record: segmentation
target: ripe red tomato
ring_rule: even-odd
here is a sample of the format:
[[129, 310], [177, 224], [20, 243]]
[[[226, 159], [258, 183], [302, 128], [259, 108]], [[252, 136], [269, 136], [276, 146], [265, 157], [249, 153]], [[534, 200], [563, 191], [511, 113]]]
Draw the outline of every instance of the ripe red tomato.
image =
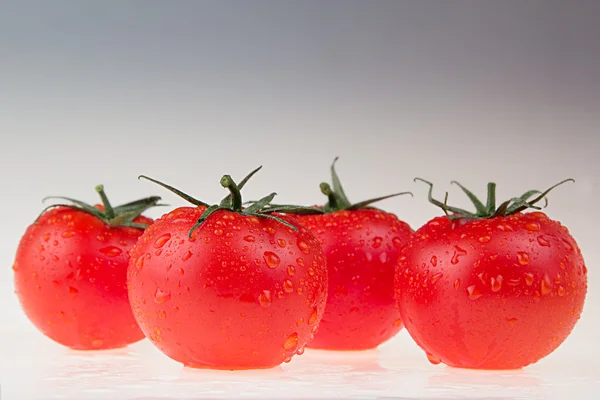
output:
[[534, 204], [543, 198], [551, 188], [531, 201], [527, 200], [537, 192], [533, 191], [504, 203], [495, 209], [495, 185], [490, 182], [488, 202], [485, 206], [467, 190], [462, 188], [472, 199], [478, 210], [475, 214], [451, 207], [432, 198], [430, 185], [429, 200], [448, 212], [448, 216], [434, 218], [418, 230], [400, 258], [395, 275], [396, 296], [405, 326], [417, 344], [426, 351], [431, 362], [441, 362], [454, 367], [485, 369], [517, 369], [536, 362], [554, 351], [567, 337], [580, 317], [587, 291], [587, 272], [580, 249], [566, 228], [540, 211], [522, 213], [528, 208], [538, 208]]
[[34, 224], [28, 227], [19, 244], [13, 268], [16, 293], [23, 309], [29, 319], [44, 335], [65, 346], [82, 350], [119, 348], [140, 340], [144, 337], [134, 319], [127, 297], [126, 278], [130, 250], [151, 220], [140, 215], [144, 210], [157, 204], [159, 197], [153, 197], [113, 208], [104, 195], [103, 188], [99, 185], [98, 190], [105, 205], [93, 207], [75, 200], [67, 199], [76, 205], [57, 205], [45, 210]]
[[330, 198], [322, 214], [298, 216], [299, 221], [311, 231], [320, 241], [327, 260], [329, 276], [328, 298], [324, 316], [320, 323], [318, 332], [307, 347], [334, 350], [358, 350], [374, 348], [396, 335], [402, 328], [402, 323], [394, 296], [393, 280], [395, 266], [402, 248], [407, 244], [413, 232], [408, 224], [400, 220], [393, 214], [367, 206], [374, 202], [390, 196], [367, 201], [352, 205], [347, 199], [335, 170], [335, 159], [331, 169], [334, 190], [326, 184], [321, 184], [322, 191]]
[[289, 360], [296, 354], [302, 354], [305, 345], [312, 337], [322, 316], [326, 301], [327, 271], [324, 257], [317, 239], [288, 216], [263, 212], [262, 208], [270, 202], [274, 194], [244, 209], [239, 191], [248, 177], [237, 186], [229, 176], [224, 176], [221, 183], [233, 193], [217, 207], [208, 205], [176, 191], [198, 207], [181, 207], [161, 217], [145, 232], [132, 251], [128, 275], [129, 294], [134, 314], [142, 330], [157, 348], [173, 359], [189, 367], [223, 369], [271, 368]]

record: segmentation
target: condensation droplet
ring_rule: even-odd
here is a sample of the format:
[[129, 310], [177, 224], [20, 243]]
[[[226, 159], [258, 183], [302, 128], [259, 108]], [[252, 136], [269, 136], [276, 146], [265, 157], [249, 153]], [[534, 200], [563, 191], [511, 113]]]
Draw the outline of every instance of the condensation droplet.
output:
[[171, 234], [167, 233], [163, 235], [162, 235], [155, 240], [154, 245], [155, 248], [161, 248], [170, 240], [171, 236]]
[[272, 252], [268, 251], [264, 253], [264, 259], [266, 264], [269, 268], [274, 269], [278, 267], [280, 263], [280, 259], [278, 255]]
[[537, 241], [540, 246], [546, 247], [550, 247], [550, 242], [543, 236], [541, 235], [537, 237]]
[[261, 306], [265, 308], [269, 307], [272, 303], [271, 292], [268, 290], [264, 290], [259, 294], [258, 299], [258, 301]]
[[69, 238], [73, 237], [76, 233], [74, 231], [70, 230], [71, 231], [66, 231], [61, 234], [62, 237], [65, 238]]
[[192, 252], [188, 250], [183, 256], [182, 259], [183, 261], [187, 261], [191, 258], [193, 254]]
[[317, 321], [318, 316], [318, 312], [316, 306], [313, 310], [313, 311], [309, 317], [308, 321], [308, 325], [311, 326], [315, 325]]
[[530, 262], [530, 255], [526, 252], [518, 252], [517, 254], [517, 258], [520, 265], [528, 265]]
[[294, 352], [297, 350], [298, 346], [298, 334], [296, 333], [292, 333], [292, 334], [288, 336], [284, 342], [283, 347], [284, 351]]
[[456, 279], [454, 283], [454, 289], [457, 290], [459, 289], [461, 283], [460, 279]]
[[157, 304], [161, 304], [171, 299], [171, 295], [170, 291], [163, 291], [162, 289], [158, 288], [157, 289], [154, 296], [154, 300]]
[[490, 236], [483, 236], [478, 238], [479, 242], [484, 243], [486, 243], [490, 241], [491, 240]]
[[525, 225], [526, 229], [530, 230], [531, 231], [539, 231], [540, 229], [540, 224], [539, 224], [535, 222], [530, 222]]
[[116, 257], [122, 254], [122, 250], [118, 247], [114, 246], [110, 246], [99, 249], [99, 252], [109, 257]]
[[493, 276], [491, 279], [491, 289], [493, 292], [497, 292], [501, 290], [503, 279], [504, 278], [500, 275], [498, 275], [494, 278]]
[[548, 294], [552, 291], [553, 285], [551, 280], [548, 274], [544, 274], [544, 276], [542, 280], [541, 281], [541, 285], [540, 290], [542, 295], [544, 295]]
[[533, 283], [534, 279], [534, 275], [531, 273], [525, 273], [524, 276], [525, 282], [527, 286], [531, 286]]
[[474, 285], [467, 287], [468, 298], [471, 300], [476, 300], [483, 296], [483, 295], [479, 289]]
[[300, 251], [306, 254], [308, 254], [310, 253], [310, 249], [309, 245], [305, 242], [301, 240], [300, 239], [297, 243], [297, 247], [301, 250]]
[[437, 357], [432, 354], [427, 352], [426, 354], [428, 361], [432, 364], [437, 365], [441, 363], [441, 360]]

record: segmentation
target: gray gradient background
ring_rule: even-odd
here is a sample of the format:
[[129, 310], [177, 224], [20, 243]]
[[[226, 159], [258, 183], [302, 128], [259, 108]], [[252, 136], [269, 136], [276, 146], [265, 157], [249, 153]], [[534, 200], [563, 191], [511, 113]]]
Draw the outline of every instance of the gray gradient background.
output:
[[570, 227], [589, 265], [590, 290], [583, 318], [569, 339], [550, 359], [589, 352], [597, 336], [600, 301], [598, 290], [598, 236], [600, 184], [600, 71], [600, 1], [461, 1], [222, 1], [96, 1], [17, 1], [0, 3], [0, 164], [3, 216], [0, 226], [0, 269], [1, 333], [36, 334], [24, 318], [13, 295], [11, 266], [19, 237], [36, 216], [45, 195], [64, 195], [95, 202], [94, 184], [103, 183], [115, 203], [157, 193], [173, 206], [185, 203], [148, 182], [136, 180], [137, 175], [146, 174], [168, 182], [210, 203], [225, 195], [217, 182], [224, 172], [239, 178], [259, 164], [265, 166], [244, 191], [248, 200], [277, 190], [279, 202], [322, 203], [318, 182], [329, 179], [328, 168], [334, 156], [340, 156], [339, 171], [352, 201], [396, 191], [413, 190], [416, 198], [402, 197], [380, 204], [416, 227], [440, 212], [426, 202], [426, 186], [411, 182], [416, 175], [435, 181], [439, 198], [448, 189], [452, 203], [467, 206], [464, 196], [448, 182], [455, 178], [482, 195], [488, 180], [495, 180], [502, 199], [532, 188], [542, 189], [568, 176], [577, 180], [551, 193], [548, 213]]

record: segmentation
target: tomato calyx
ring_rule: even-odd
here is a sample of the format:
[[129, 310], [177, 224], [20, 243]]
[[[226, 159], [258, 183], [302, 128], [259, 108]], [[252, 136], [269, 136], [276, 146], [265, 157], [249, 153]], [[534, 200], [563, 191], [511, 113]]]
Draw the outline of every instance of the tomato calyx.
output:
[[98, 185], [94, 188], [102, 200], [102, 209], [78, 200], [67, 197], [59, 196], [49, 196], [41, 200], [44, 202], [49, 199], [59, 199], [68, 201], [73, 204], [62, 203], [51, 205], [43, 209], [34, 222], [36, 224], [42, 215], [50, 209], [58, 207], [65, 207], [87, 213], [92, 215], [106, 223], [110, 228], [125, 227], [129, 227], [142, 229], [146, 229], [149, 225], [133, 221], [149, 208], [157, 206], [164, 206], [164, 204], [158, 204], [162, 197], [152, 196], [131, 202], [114, 207], [111, 204], [104, 190], [104, 185]]
[[221, 210], [225, 210], [238, 213], [242, 215], [274, 220], [290, 228], [295, 231], [299, 231], [297, 227], [281, 218], [270, 214], [275, 213], [287, 213], [294, 214], [312, 212], [318, 212], [318, 208], [292, 205], [272, 205], [271, 202], [278, 193], [273, 192], [257, 201], [248, 202], [249, 206], [245, 207], [242, 199], [241, 190], [252, 176], [262, 168], [262, 165], [251, 172], [237, 184], [230, 175], [223, 175], [220, 181], [221, 186], [229, 190], [230, 193], [217, 204], [211, 205], [205, 202], [198, 200], [183, 192], [169, 185], [143, 175], [137, 177], [148, 180], [161, 186], [198, 207], [207, 207], [195, 224], [188, 233], [188, 237], [192, 238], [192, 233], [215, 212]]
[[324, 213], [331, 213], [344, 210], [355, 210], [367, 208], [372, 204], [389, 198], [407, 194], [413, 196], [412, 192], [402, 192], [370, 199], [355, 203], [351, 203], [345, 193], [337, 172], [336, 173], [335, 165], [339, 157], [336, 157], [330, 167], [333, 187], [331, 187], [328, 183], [324, 182], [320, 184], [321, 192], [328, 197], [328, 202], [324, 205], [323, 210]]
[[[442, 202], [433, 198], [433, 184], [421, 178], [415, 178], [414, 181], [421, 181], [429, 186], [428, 197], [428, 201], [434, 205], [442, 209], [447, 217], [452, 220], [463, 219], [488, 219], [496, 217], [506, 217], [523, 211], [527, 209], [541, 210], [543, 208], [536, 205], [542, 198], [545, 202], [544, 207], [547, 206], [548, 201], [546, 196], [553, 189], [567, 182], [575, 182], [573, 178], [566, 179], [552, 186], [544, 191], [534, 190], [530, 190], [526, 192], [519, 197], [515, 197], [505, 201], [496, 208], [496, 183], [490, 181], [487, 185], [487, 199], [485, 204], [475, 195], [469, 190], [458, 182], [452, 181], [451, 183], [457, 185], [467, 196], [473, 204], [476, 210], [474, 213], [463, 209], [447, 205], [448, 196], [448, 192], [445, 193], [444, 201]], [[529, 199], [537, 194], [531, 201]]]

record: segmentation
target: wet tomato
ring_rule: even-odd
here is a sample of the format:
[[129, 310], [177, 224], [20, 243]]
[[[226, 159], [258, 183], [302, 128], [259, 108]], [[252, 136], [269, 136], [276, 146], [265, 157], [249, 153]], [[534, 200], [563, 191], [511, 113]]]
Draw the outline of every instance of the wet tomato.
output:
[[370, 204], [383, 198], [365, 201], [354, 205], [349, 202], [342, 188], [336, 173], [335, 161], [331, 168], [333, 188], [326, 184], [321, 185], [323, 192], [329, 197], [329, 201], [320, 214], [298, 216], [299, 221], [311, 231], [320, 241], [327, 260], [329, 275], [328, 298], [324, 316], [314, 339], [309, 343], [307, 347], [334, 350], [361, 350], [374, 348], [393, 337], [402, 329], [402, 323], [394, 296], [394, 270], [402, 248], [407, 244], [413, 232], [408, 224], [398, 219], [394, 214], [370, 207]]
[[587, 291], [587, 272], [580, 249], [566, 227], [539, 211], [523, 213], [545, 196], [550, 189], [532, 200], [527, 199], [540, 192], [532, 191], [495, 209], [494, 191], [495, 184], [490, 183], [488, 202], [485, 206], [465, 189], [476, 205], [478, 212], [473, 214], [451, 207], [432, 199], [430, 190], [430, 200], [448, 212], [448, 216], [434, 218], [418, 230], [400, 258], [395, 275], [396, 295], [403, 320], [408, 331], [418, 345], [427, 352], [429, 360], [434, 363], [442, 362], [453, 367], [485, 369], [517, 369], [536, 362], [554, 351], [568, 336], [580, 317]]
[[74, 349], [86, 350], [120, 348], [144, 338], [132, 314], [127, 295], [126, 280], [129, 252], [145, 228], [153, 220], [139, 215], [144, 211], [157, 203], [161, 198], [154, 197], [112, 208], [100, 186], [98, 190], [104, 201], [104, 205], [93, 207], [77, 201], [74, 206], [57, 206], [43, 212], [36, 222], [28, 227], [18, 246], [13, 268], [16, 293], [24, 311], [33, 324], [45, 335], [56, 342]]
[[268, 204], [274, 194], [247, 208], [242, 208], [239, 190], [248, 177], [238, 187], [228, 175], [220, 182], [233, 193], [218, 206], [210, 207], [185, 195], [196, 207], [181, 207], [161, 217], [142, 236], [132, 251], [128, 275], [129, 296], [135, 316], [142, 330], [157, 348], [173, 359], [189, 367], [221, 369], [239, 369], [270, 368], [289, 361], [295, 354], [302, 354], [305, 345], [312, 337], [322, 317], [327, 295], [327, 270], [322, 250], [316, 238], [292, 218], [274, 213], [262, 213], [262, 207]]

